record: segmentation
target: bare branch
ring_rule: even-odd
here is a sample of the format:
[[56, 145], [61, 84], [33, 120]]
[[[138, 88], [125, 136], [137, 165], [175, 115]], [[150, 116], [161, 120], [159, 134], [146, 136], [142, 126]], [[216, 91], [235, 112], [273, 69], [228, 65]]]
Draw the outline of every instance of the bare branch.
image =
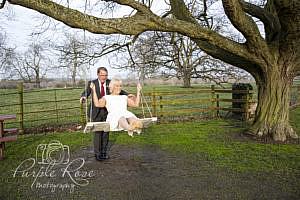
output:
[[[109, 1], [115, 2], [121, 5], [124, 5], [129, 6], [140, 12], [145, 13], [152, 13], [150, 9], [142, 3], [139, 2], [134, 0], [104, 0], [108, 2]], [[150, 1], [149, 3], [149, 8], [150, 6]]]
[[222, 0], [223, 4], [223, 7], [226, 14], [230, 20], [234, 27], [242, 33], [246, 39], [248, 44], [252, 46], [255, 46], [259, 48], [263, 47], [266, 51], [267, 46], [264, 40], [261, 36], [257, 26], [256, 24], [251, 17], [246, 15], [246, 14], [243, 10], [240, 2], [235, 0]]
[[[267, 41], [273, 41], [278, 39], [281, 26], [278, 17], [270, 12], [265, 8], [262, 8], [258, 6], [245, 1], [241, 0], [241, 6], [242, 6], [244, 11], [252, 16], [257, 18], [261, 20], [264, 24], [267, 33], [266, 37], [267, 35]], [[268, 35], [270, 33], [272, 33], [272, 35]]]
[[4, 6], [6, 2], [6, 0], [2, 0], [1, 4], [0, 5], [0, 9], [4, 8]]

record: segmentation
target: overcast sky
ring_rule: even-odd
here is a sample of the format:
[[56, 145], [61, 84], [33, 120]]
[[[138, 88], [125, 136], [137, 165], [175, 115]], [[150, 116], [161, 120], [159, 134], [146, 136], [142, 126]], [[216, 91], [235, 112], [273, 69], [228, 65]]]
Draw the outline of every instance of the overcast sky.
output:
[[[9, 45], [16, 47], [18, 51], [23, 51], [28, 48], [28, 45], [32, 42], [33, 38], [35, 39], [37, 38], [31, 36], [32, 32], [39, 30], [39, 26], [43, 20], [37, 18], [43, 18], [43, 15], [35, 11], [18, 6], [8, 4], [7, 2], [6, 9], [0, 10], [2, 19], [4, 22], [1, 26], [5, 31], [7, 35]], [[100, 61], [93, 66], [90, 66], [90, 70], [85, 72], [88, 75], [82, 74], [80, 78], [85, 78], [89, 79], [96, 78], [96, 70], [98, 66], [106, 66], [109, 70], [109, 74], [110, 78], [116, 76], [126, 78], [128, 73], [123, 70], [122, 71], [109, 67], [108, 59], [113, 59], [109, 56], [104, 56]], [[72, 30], [68, 27], [62, 23], [57, 22], [62, 29], [57, 29], [54, 34], [50, 31], [42, 36], [45, 37], [56, 37], [58, 39], [63, 37], [58, 35], [64, 31], [73, 32], [73, 31], [83, 35], [84, 31], [83, 30], [75, 29]], [[129, 9], [124, 7], [114, 17], [122, 16], [130, 13]], [[9, 15], [10, 17], [9, 21], [3, 19], [2, 15]], [[87, 32], [86, 31], [86, 35], [94, 35]], [[84, 0], [80, 2], [85, 2]]]

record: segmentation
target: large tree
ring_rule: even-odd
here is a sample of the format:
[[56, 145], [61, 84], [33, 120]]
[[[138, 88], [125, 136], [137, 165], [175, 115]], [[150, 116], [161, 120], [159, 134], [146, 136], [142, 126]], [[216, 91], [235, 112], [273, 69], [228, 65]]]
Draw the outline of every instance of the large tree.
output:
[[[255, 78], [258, 88], [258, 105], [254, 122], [249, 132], [258, 136], [271, 136], [275, 140], [285, 141], [287, 137], [298, 137], [289, 123], [289, 102], [290, 90], [293, 79], [300, 71], [300, 0], [267, 0], [265, 4], [260, 6], [241, 0], [222, 0], [223, 8], [232, 25], [244, 36], [245, 42], [238, 42], [217, 33], [202, 25], [197, 18], [200, 16], [194, 16], [186, 4], [188, 1], [180, 0], [169, 0], [170, 10], [162, 16], [155, 14], [150, 8], [150, 1], [122, 0], [106, 0], [106, 2], [115, 2], [116, 4], [128, 6], [134, 9], [133, 15], [121, 18], [112, 18], [108, 19], [85, 14], [77, 10], [69, 8], [49, 0], [7, 0], [9, 3], [29, 8], [51, 17], [66, 24], [71, 27], [85, 29], [91, 32], [101, 34], [115, 34], [137, 35], [148, 30], [162, 31], [167, 32], [177, 32], [190, 38], [196, 42], [202, 50], [206, 51], [211, 56], [248, 71]], [[253, 17], [257, 18], [263, 23], [265, 32], [265, 37], [260, 32], [256, 21]], [[193, 3], [197, 0], [188, 2]]]

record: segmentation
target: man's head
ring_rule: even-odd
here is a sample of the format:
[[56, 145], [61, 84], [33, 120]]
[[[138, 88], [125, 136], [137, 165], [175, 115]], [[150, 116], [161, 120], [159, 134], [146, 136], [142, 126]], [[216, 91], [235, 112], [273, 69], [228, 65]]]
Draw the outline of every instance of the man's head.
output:
[[99, 67], [97, 70], [97, 75], [99, 80], [102, 82], [106, 81], [108, 74], [108, 70], [104, 67]]

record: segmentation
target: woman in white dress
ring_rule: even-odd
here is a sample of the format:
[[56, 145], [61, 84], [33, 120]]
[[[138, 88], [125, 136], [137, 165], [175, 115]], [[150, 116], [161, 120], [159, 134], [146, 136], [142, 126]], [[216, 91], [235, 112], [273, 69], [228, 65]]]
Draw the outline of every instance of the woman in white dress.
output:
[[107, 95], [98, 100], [97, 94], [95, 90], [95, 86], [92, 82], [90, 86], [93, 92], [93, 100], [96, 107], [106, 107], [108, 112], [106, 122], [110, 123], [110, 131], [119, 130], [124, 130], [124, 129], [128, 131], [128, 135], [133, 137], [133, 131], [140, 133], [143, 125], [141, 121], [131, 112], [127, 110], [127, 106], [134, 107], [138, 107], [140, 102], [140, 97], [141, 85], [137, 83], [137, 93], [136, 97], [132, 97], [128, 98], [128, 96], [124, 95], [119, 95], [122, 87], [122, 81], [118, 79], [112, 79], [109, 85], [110, 95]]

